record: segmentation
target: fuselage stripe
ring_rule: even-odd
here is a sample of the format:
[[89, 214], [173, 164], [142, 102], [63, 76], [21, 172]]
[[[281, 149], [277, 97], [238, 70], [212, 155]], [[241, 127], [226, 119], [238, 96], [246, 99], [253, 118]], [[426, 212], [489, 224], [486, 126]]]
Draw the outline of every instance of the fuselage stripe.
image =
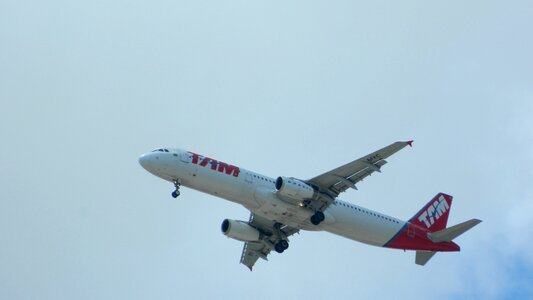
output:
[[382, 246], [384, 247], [388, 247], [390, 243], [398, 237], [405, 229], [409, 223], [410, 222], [406, 222], [398, 232], [387, 242]]

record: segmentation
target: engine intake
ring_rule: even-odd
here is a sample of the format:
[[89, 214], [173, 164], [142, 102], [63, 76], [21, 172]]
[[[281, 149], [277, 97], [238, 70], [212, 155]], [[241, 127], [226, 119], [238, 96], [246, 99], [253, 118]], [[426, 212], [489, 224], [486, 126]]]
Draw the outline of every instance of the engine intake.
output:
[[251, 226], [247, 222], [236, 220], [226, 219], [222, 222], [221, 227], [222, 233], [228, 237], [241, 241], [246, 242], [256, 242], [261, 240], [261, 234], [258, 230]]
[[276, 189], [280, 195], [288, 197], [299, 200], [311, 199], [315, 197], [317, 193], [313, 188], [313, 187], [306, 183], [300, 180], [290, 177], [283, 177], [279, 176], [276, 181]]

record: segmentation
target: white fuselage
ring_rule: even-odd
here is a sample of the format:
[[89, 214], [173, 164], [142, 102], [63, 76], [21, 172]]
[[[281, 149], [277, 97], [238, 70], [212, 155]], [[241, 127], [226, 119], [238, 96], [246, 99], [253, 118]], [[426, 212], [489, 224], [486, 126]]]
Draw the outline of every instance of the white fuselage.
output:
[[193, 153], [177, 149], [163, 149], [145, 154], [139, 160], [142, 166], [151, 173], [161, 178], [169, 181], [180, 180], [181, 185], [225, 199], [242, 205], [255, 214], [292, 227], [315, 231], [322, 230], [364, 243], [377, 246], [383, 246], [395, 236], [406, 225], [404, 221], [339, 200], [335, 200], [324, 212], [326, 219], [318, 225], [311, 224], [309, 220], [313, 212], [308, 209], [281, 199], [276, 191], [274, 179], [242, 168], [231, 169], [233, 166], [211, 159], [203, 164], [194, 158]]

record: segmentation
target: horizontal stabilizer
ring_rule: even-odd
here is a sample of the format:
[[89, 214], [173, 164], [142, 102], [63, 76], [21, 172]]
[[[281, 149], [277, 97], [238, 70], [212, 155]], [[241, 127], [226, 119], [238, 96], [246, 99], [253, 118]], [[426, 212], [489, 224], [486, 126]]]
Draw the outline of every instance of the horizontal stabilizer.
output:
[[[449, 242], [483, 221], [476, 219], [471, 219], [471, 220], [464, 222], [442, 230], [431, 233], [429, 235], [430, 240], [436, 243], [441, 242]], [[418, 258], [418, 251], [417, 256]]]
[[436, 253], [437, 252], [431, 251], [416, 251], [416, 254], [415, 263], [422, 266], [426, 264]]

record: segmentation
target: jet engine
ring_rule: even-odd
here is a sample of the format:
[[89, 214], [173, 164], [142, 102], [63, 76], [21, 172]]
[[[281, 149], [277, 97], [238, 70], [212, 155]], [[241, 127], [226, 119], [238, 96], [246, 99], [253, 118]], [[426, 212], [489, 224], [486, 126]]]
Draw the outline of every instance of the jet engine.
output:
[[258, 242], [261, 238], [261, 233], [256, 229], [248, 224], [247, 222], [236, 220], [225, 219], [222, 223], [221, 227], [222, 233], [228, 237], [241, 241], [246, 242]]
[[290, 177], [291, 178], [279, 176], [276, 181], [276, 188], [279, 194], [283, 196], [289, 197], [294, 199], [301, 200], [310, 199], [316, 196], [317, 192], [308, 184], [300, 180]]

